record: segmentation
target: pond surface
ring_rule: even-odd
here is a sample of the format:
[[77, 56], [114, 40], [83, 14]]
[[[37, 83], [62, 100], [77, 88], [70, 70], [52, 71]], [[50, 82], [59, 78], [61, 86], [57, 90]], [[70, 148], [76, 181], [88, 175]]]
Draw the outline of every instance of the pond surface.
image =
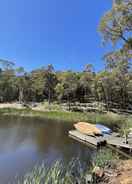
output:
[[0, 184], [6, 184], [9, 182], [13, 183], [15, 176], [21, 176], [30, 171], [36, 164], [40, 164], [43, 162], [49, 166], [57, 160], [60, 160], [67, 163], [74, 157], [78, 157], [81, 161], [81, 163], [88, 166], [95, 152], [93, 148], [85, 146], [75, 141], [68, 137], [68, 130], [74, 127], [69, 123], [65, 123], [45, 120], [33, 118], [27, 118], [5, 117], [0, 117]]

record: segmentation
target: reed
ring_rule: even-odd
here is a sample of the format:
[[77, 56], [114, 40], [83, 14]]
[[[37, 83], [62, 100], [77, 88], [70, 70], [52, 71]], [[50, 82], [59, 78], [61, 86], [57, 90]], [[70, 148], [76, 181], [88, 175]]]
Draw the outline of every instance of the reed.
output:
[[38, 111], [27, 108], [23, 109], [5, 108], [1, 109], [0, 110], [0, 115], [13, 116], [32, 117], [36, 117], [41, 118], [58, 121], [62, 122], [66, 122], [77, 123], [75, 122], [83, 121], [91, 123], [100, 123], [105, 125], [113, 129], [119, 130], [126, 122], [128, 122], [130, 127], [132, 127], [132, 116], [128, 116], [120, 115], [114, 113], [110, 113], [110, 112], [102, 114], [102, 113], [89, 112], [85, 113], [79, 112], [58, 111]]
[[116, 161], [120, 158], [114, 153], [108, 149], [104, 149], [106, 150], [101, 150], [96, 154], [91, 163], [91, 165], [84, 169], [79, 159], [78, 158], [74, 158], [70, 161], [68, 165], [64, 165], [62, 162], [58, 161], [53, 164], [50, 168], [48, 168], [43, 164], [40, 166], [38, 166], [34, 167], [32, 171], [24, 176], [18, 179], [16, 183], [19, 184], [63, 184], [85, 184], [87, 183], [88, 175], [91, 175], [92, 177], [92, 172], [94, 168], [94, 167], [98, 166], [102, 168], [111, 163], [112, 163], [112, 161], [116, 159]]

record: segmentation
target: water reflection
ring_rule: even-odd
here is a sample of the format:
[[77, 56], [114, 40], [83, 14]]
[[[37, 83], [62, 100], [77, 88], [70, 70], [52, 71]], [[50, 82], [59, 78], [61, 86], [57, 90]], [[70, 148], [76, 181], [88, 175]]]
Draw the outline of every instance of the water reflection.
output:
[[0, 178], [2, 184], [6, 183], [14, 178], [16, 174], [18, 175], [22, 175], [26, 172], [32, 169], [36, 163], [40, 163], [43, 161], [49, 165], [59, 159], [66, 163], [70, 161], [74, 157], [79, 157], [82, 162], [83, 163], [88, 165], [95, 150], [84, 146], [69, 138], [68, 135], [68, 130], [71, 129], [71, 125], [66, 123], [61, 123], [53, 122], [45, 120], [29, 118], [18, 118], [8, 117], [4, 118], [0, 117]]

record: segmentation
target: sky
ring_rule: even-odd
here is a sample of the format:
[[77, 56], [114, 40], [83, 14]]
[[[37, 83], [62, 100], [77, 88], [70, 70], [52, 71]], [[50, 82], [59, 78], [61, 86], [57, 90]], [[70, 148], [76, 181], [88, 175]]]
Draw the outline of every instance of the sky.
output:
[[102, 59], [103, 55], [109, 50], [108, 46], [104, 47], [102, 45], [102, 40], [101, 36], [98, 32], [98, 26], [101, 18], [107, 10], [111, 9], [111, 0], [42, 0], [0, 0], [0, 58], [15, 62], [17, 66], [24, 66], [27, 71], [47, 65], [52, 63], [56, 70], [73, 70], [78, 71], [82, 70], [86, 64], [92, 63], [97, 71], [102, 69], [104, 65], [104, 61]]

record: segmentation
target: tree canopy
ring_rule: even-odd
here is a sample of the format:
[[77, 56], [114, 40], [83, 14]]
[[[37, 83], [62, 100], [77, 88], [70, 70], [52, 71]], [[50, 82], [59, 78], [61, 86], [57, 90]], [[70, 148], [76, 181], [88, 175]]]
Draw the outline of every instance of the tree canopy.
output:
[[[112, 60], [117, 60], [117, 55], [122, 57], [123, 60], [124, 56], [128, 61], [131, 61], [132, 59], [132, 1], [130, 0], [113, 0], [113, 4], [111, 10], [105, 13], [100, 22], [99, 29], [103, 37], [103, 42], [111, 42], [115, 45], [116, 43], [117, 47], [117, 50], [112, 53], [110, 53], [110, 56], [113, 57]], [[109, 55], [108, 53], [108, 57], [109, 59]]]

